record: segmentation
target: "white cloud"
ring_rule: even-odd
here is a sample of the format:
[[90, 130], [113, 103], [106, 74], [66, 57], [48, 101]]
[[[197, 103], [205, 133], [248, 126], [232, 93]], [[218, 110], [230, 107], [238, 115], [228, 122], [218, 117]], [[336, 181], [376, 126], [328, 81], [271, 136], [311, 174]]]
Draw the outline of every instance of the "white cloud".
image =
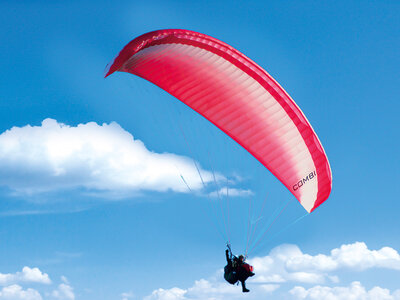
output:
[[17, 272], [13, 274], [9, 273], [5, 274], [0, 273], [0, 285], [4, 285], [2, 286], [9, 285], [15, 283], [28, 282], [37, 283], [48, 284], [52, 283], [47, 273], [43, 273], [37, 268], [31, 268], [26, 266], [22, 268], [22, 272]]
[[125, 292], [121, 294], [122, 300], [128, 300], [129, 298], [133, 298], [134, 296], [135, 295], [131, 292]]
[[75, 298], [74, 291], [73, 293], [73, 288], [66, 282], [67, 283], [63, 283], [59, 284], [58, 288], [51, 293], [51, 295], [53, 298], [66, 300], [74, 300]]
[[260, 288], [266, 292], [264, 293], [271, 293], [278, 289], [281, 286], [277, 284], [262, 284], [264, 285], [260, 285]]
[[349, 287], [338, 287], [316, 286], [309, 289], [305, 289], [304, 287], [296, 286], [288, 292], [296, 299], [313, 300], [327, 299], [325, 300], [396, 300], [400, 299], [400, 295], [399, 291], [395, 291], [392, 295], [388, 289], [384, 289], [380, 287], [374, 287], [368, 291], [362, 286], [360, 282], [356, 281], [351, 283]]
[[322, 274], [313, 273], [309, 272], [296, 272], [288, 274], [287, 279], [294, 281], [308, 283], [315, 283], [324, 282], [325, 280], [324, 275]]
[[185, 297], [185, 293], [186, 295], [187, 291], [177, 288], [172, 288], [168, 290], [166, 290], [161, 288], [154, 291], [153, 291], [151, 295], [144, 298], [144, 300], [171, 300], [188, 299], [186, 298]]
[[[147, 149], [145, 145], [115, 123], [99, 125], [93, 122], [79, 125], [75, 127], [66, 125], [51, 119], [45, 119], [40, 126], [14, 127], [0, 134], [0, 185], [4, 185], [17, 192], [28, 194], [51, 191], [59, 189], [82, 188], [93, 191], [108, 191], [112, 193], [119, 193], [145, 190], [162, 191], [188, 192], [188, 188], [182, 179], [182, 176], [192, 190], [201, 190], [203, 186], [200, 177], [192, 159], [169, 153], [156, 153]], [[202, 169], [198, 166], [205, 184], [214, 182], [213, 173]], [[222, 175], [216, 174], [217, 180], [223, 179]]]
[[384, 247], [379, 250], [369, 250], [366, 244], [362, 242], [358, 242], [351, 244], [343, 245], [339, 248], [333, 249], [330, 256], [320, 254], [313, 256], [307, 254], [299, 253], [287, 259], [286, 265], [287, 269], [292, 271], [301, 270], [308, 270], [320, 272], [331, 271], [342, 268], [346, 268], [356, 270], [363, 270], [376, 267], [400, 270], [400, 256], [398, 252], [392, 248], [388, 247]]
[[222, 187], [218, 191], [214, 191], [209, 194], [211, 198], [212, 197], [227, 197], [225, 196], [234, 197], [246, 197], [254, 195], [254, 194], [251, 190], [247, 189], [242, 189]]
[[331, 255], [334, 260], [338, 262], [339, 266], [341, 266], [360, 270], [364, 270], [370, 268], [376, 267], [392, 269], [396, 270], [400, 270], [400, 256], [398, 252], [392, 248], [388, 247], [384, 247], [379, 250], [369, 250], [366, 244], [362, 242], [358, 242], [353, 244], [347, 245], [342, 245], [339, 249], [335, 249], [331, 251]]
[[[241, 289], [235, 286], [230, 285], [219, 278], [223, 278], [222, 271], [217, 273], [220, 275], [217, 277], [213, 277], [208, 280], [202, 279], [195, 281], [194, 285], [186, 290], [179, 288], [175, 287], [170, 289], [164, 289], [160, 288], [152, 292], [152, 294], [144, 298], [144, 300], [189, 300], [187, 299], [196, 300], [200, 300], [207, 299], [211, 300], [234, 299], [241, 297]], [[265, 292], [266, 287], [263, 287]]]
[[33, 282], [46, 284], [50, 284], [51, 282], [50, 278], [49, 278], [48, 274], [44, 273], [43, 273], [37, 268], [30, 268], [25, 266], [22, 271], [22, 274], [19, 274], [21, 281], [29, 282]]
[[39, 292], [33, 289], [29, 288], [25, 290], [20, 286], [15, 284], [3, 288], [0, 292], [0, 300], [42, 300], [42, 298]]
[[[356, 243], [348, 245], [343, 245], [339, 248], [332, 250], [330, 255], [319, 254], [315, 255], [304, 254], [297, 245], [282, 245], [272, 249], [267, 256], [254, 258], [248, 261], [254, 266], [256, 275], [248, 280], [247, 286], [252, 290], [245, 299], [264, 299], [267, 293], [278, 299], [290, 297], [294, 299], [342, 300], [400, 300], [400, 289], [391, 293], [390, 290], [376, 286], [368, 291], [358, 282], [353, 282], [349, 287], [335, 287], [339, 281], [339, 276], [330, 272], [335, 272], [339, 269], [350, 271], [361, 271], [360, 265], [365, 261], [369, 261], [368, 268], [390, 268], [397, 271], [397, 251], [389, 247], [385, 247], [379, 250], [369, 250], [364, 243]], [[195, 281], [191, 287], [185, 289], [178, 287], [170, 289], [157, 289], [144, 300], [189, 300], [212, 299], [217, 300], [243, 298], [240, 288], [226, 283], [223, 278], [223, 271], [219, 270], [216, 275], [209, 278]], [[321, 284], [308, 289], [301, 286], [292, 287], [298, 283], [311, 284]], [[347, 260], [357, 253], [356, 263], [350, 264]], [[392, 263], [390, 267], [388, 260]]]
[[304, 255], [297, 245], [281, 245], [271, 250], [268, 256], [260, 257], [256, 257], [249, 260], [249, 263], [253, 265], [257, 276], [254, 277], [254, 281], [261, 284], [267, 284], [282, 283], [290, 281], [309, 283], [323, 283], [326, 279], [326, 274], [319, 271], [311, 270], [306, 268], [302, 269], [300, 268], [293, 270], [287, 268], [287, 262]]
[[73, 300], [75, 299], [75, 295], [71, 286], [66, 276], [61, 276], [61, 279], [62, 283], [58, 285], [57, 289], [52, 291], [50, 295], [53, 298], [63, 300]]
[[[25, 290], [18, 284], [28, 285], [26, 284], [37, 284], [37, 283], [49, 285], [52, 283], [48, 275], [48, 274], [42, 272], [37, 268], [32, 268], [25, 266], [22, 270], [22, 272], [4, 274], [0, 273], [0, 285], [6, 286], [0, 291], [0, 300], [5, 299], [10, 299], [17, 300], [21, 299], [36, 300], [41, 300], [42, 298], [40, 294], [37, 290], [29, 288]], [[46, 293], [46, 295], [53, 299], [70, 300], [74, 300], [75, 296], [73, 290], [65, 276], [61, 276], [62, 283], [58, 285], [57, 289], [52, 291], [51, 293]]]
[[320, 254], [314, 255], [305, 254], [295, 245], [282, 245], [271, 250], [269, 256], [254, 258], [250, 260], [258, 274], [255, 280], [261, 283], [278, 283], [292, 281], [307, 283], [323, 283], [327, 281], [338, 283], [338, 277], [328, 273], [342, 269], [346, 269], [354, 271], [359, 271], [371, 268], [384, 268], [396, 270], [400, 270], [400, 257], [398, 253], [395, 249], [388, 247], [384, 247], [379, 250], [370, 250], [365, 243], [359, 242], [355, 243], [341, 246], [332, 250], [329, 255]]
[[214, 277], [209, 280], [202, 279], [195, 281], [194, 286], [188, 289], [187, 293], [188, 299], [220, 299], [220, 298], [228, 295], [232, 298], [238, 294], [238, 288], [234, 286], [228, 284], [221, 279], [223, 277], [221, 272], [218, 278]]
[[[229, 284], [223, 280], [222, 271], [218, 273], [218, 277], [214, 276], [208, 279], [204, 279], [196, 280], [192, 287], [185, 289], [176, 287], [169, 289], [158, 289], [152, 292], [152, 294], [144, 298], [144, 300], [205, 300], [203, 299], [211, 300], [242, 299], [244, 296], [239, 286]], [[280, 285], [276, 284], [263, 284], [261, 285], [252, 285], [250, 294], [246, 294], [246, 299], [263, 299], [266, 295], [270, 294], [279, 289]]]

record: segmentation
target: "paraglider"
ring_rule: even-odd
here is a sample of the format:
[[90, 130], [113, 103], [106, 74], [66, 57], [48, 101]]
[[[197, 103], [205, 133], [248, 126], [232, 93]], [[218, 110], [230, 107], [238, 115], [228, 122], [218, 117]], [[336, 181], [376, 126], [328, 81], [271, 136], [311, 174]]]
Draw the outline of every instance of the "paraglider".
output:
[[319, 139], [304, 115], [297, 105], [276, 81], [262, 68], [234, 48], [212, 37], [188, 30], [174, 29], [167, 29], [150, 32], [136, 38], [126, 45], [106, 69], [106, 77], [117, 71], [130, 73], [148, 80], [168, 92], [203, 116], [227, 134], [243, 147], [275, 175], [298, 200], [308, 212], [312, 212], [328, 198], [331, 190], [331, 172], [328, 160]]
[[[283, 88], [263, 69], [240, 52], [229, 45], [212, 37], [193, 31], [178, 29], [165, 29], [147, 33], [136, 38], [126, 45], [107, 67], [105, 77], [117, 71], [130, 73], [148, 80], [171, 94], [211, 122], [243, 147], [273, 174], [295, 197], [308, 213], [312, 212], [330, 196], [332, 182], [331, 169], [325, 152], [316, 134], [301, 110]], [[229, 283], [240, 280], [243, 285], [243, 292], [247, 291], [243, 280], [239, 279], [237, 273], [227, 272], [225, 277]], [[234, 265], [230, 251], [228, 262], [228, 269]], [[251, 276], [252, 270], [245, 274]]]
[[224, 276], [225, 280], [231, 284], [235, 284], [238, 282], [240, 282], [242, 286], [242, 292], [249, 292], [250, 290], [246, 288], [245, 281], [250, 277], [254, 276], [253, 267], [246, 263], [245, 262], [245, 257], [241, 254], [238, 258], [232, 254], [231, 248], [229, 244], [227, 244], [227, 248], [225, 252], [226, 256], [227, 264], [224, 268]]

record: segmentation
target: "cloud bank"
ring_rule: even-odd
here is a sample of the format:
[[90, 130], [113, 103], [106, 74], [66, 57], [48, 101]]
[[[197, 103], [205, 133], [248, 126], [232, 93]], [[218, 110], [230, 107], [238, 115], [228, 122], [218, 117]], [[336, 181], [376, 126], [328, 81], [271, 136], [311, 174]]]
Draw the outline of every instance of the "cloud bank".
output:
[[396, 300], [400, 299], [400, 289], [392, 293], [387, 289], [379, 287], [374, 287], [368, 291], [360, 282], [355, 281], [350, 284], [350, 286], [333, 287], [321, 286], [316, 286], [309, 289], [302, 287], [297, 286], [288, 292], [296, 299], [307, 300], [318, 300], [322, 299], [337, 300], [358, 300], [356, 299], [365, 300]]
[[[252, 290], [245, 299], [259, 299], [270, 298], [275, 299], [328, 300], [400, 300], [400, 290], [392, 291], [376, 286], [368, 290], [359, 282], [355, 281], [345, 285], [338, 285], [339, 281], [338, 271], [359, 272], [374, 268], [389, 269], [399, 271], [400, 257], [395, 249], [388, 247], [384, 247], [378, 250], [371, 250], [362, 242], [356, 242], [352, 244], [343, 245], [330, 251], [330, 255], [319, 254], [313, 255], [303, 253], [297, 245], [282, 245], [272, 249], [268, 256], [256, 257], [248, 262], [254, 266], [256, 275], [248, 280], [248, 287]], [[170, 289], [159, 288], [146, 297], [145, 300], [190, 300], [211, 299], [215, 300], [243, 298], [240, 288], [227, 284], [223, 279], [223, 270], [218, 270], [215, 275], [207, 279], [196, 280], [191, 287], [187, 288], [174, 287]], [[313, 286], [307, 289], [301, 285]]]
[[[72, 287], [69, 283], [66, 277], [62, 276], [61, 279], [62, 282], [50, 293], [46, 292], [40, 292], [41, 288], [36, 284], [40, 284], [52, 287], [52, 282], [47, 274], [42, 272], [39, 268], [31, 268], [26, 266], [22, 268], [22, 272], [10, 273], [5, 274], [0, 272], [0, 283], [3, 287], [0, 290], [0, 300], [40, 300], [47, 299], [70, 300], [75, 300], [75, 295]], [[35, 288], [26, 287], [24, 286], [35, 285]], [[45, 295], [44, 299], [42, 295]]]
[[264, 283], [280, 283], [289, 281], [293, 281], [307, 283], [323, 283], [327, 281], [336, 282], [337, 278], [329, 273], [343, 269], [355, 271], [360, 271], [372, 268], [383, 268], [395, 270], [400, 270], [400, 255], [395, 249], [388, 247], [384, 247], [379, 250], [370, 250], [364, 242], [356, 242], [352, 244], [343, 245], [339, 248], [332, 249], [329, 255], [320, 254], [314, 255], [305, 254], [295, 245], [284, 245], [274, 248], [268, 256], [255, 258], [250, 261], [258, 271], [259, 275], [255, 280]]
[[[171, 191], [183, 193], [189, 192], [188, 185], [193, 192], [203, 189], [203, 181], [206, 185], [214, 181], [213, 174], [203, 169], [197, 164], [202, 177], [201, 179], [193, 160], [189, 158], [169, 153], [156, 153], [149, 150], [140, 140], [134, 139], [132, 135], [123, 129], [116, 123], [99, 125], [93, 122], [79, 125], [75, 127], [66, 125], [51, 119], [45, 119], [40, 126], [34, 126], [14, 127], [0, 134], [0, 185], [5, 186], [16, 192], [26, 194], [54, 191], [62, 189], [82, 188], [91, 191], [107, 191], [113, 193], [129, 193], [140, 191], [156, 191], [160, 192]], [[215, 174], [218, 181], [224, 177], [219, 174]]]
[[366, 244], [362, 242], [356, 242], [355, 244], [343, 245], [339, 248], [333, 249], [329, 256], [321, 254], [314, 256], [307, 255], [302, 253], [294, 256], [287, 260], [286, 265], [289, 270], [296, 270], [300, 269], [304, 270], [331, 271], [341, 268], [348, 268], [356, 270], [364, 270], [375, 267], [392, 269], [395, 270], [400, 270], [400, 256], [398, 252], [392, 248], [388, 247], [384, 247], [379, 250], [369, 250]]
[[[222, 269], [216, 271], [214, 275], [206, 279], [198, 279], [189, 287], [158, 288], [148, 295], [140, 298], [146, 300], [201, 300], [246, 299], [250, 300], [269, 299], [302, 300], [400, 300], [400, 289], [393, 290], [373, 284], [374, 276], [369, 284], [354, 281], [346, 283], [340, 283], [340, 272], [364, 272], [371, 268], [389, 269], [393, 272], [400, 272], [398, 265], [400, 260], [398, 252], [394, 249], [389, 247], [383, 247], [378, 250], [370, 250], [363, 242], [356, 242], [352, 244], [343, 245], [330, 251], [330, 255], [322, 254], [312, 255], [303, 253], [297, 245], [281, 245], [271, 250], [269, 254], [263, 257], [257, 257], [249, 261], [255, 268], [256, 275], [248, 280], [248, 286], [252, 291], [245, 295], [241, 293], [241, 288], [224, 282]], [[0, 288], [0, 300], [76, 300], [74, 289], [66, 278], [62, 275], [60, 284], [53, 284], [48, 275], [37, 268], [32, 268], [25, 266], [21, 272], [11, 273], [0, 273], [0, 284], [4, 287]], [[121, 293], [115, 296], [123, 300], [136, 299], [135, 293], [139, 291]]]

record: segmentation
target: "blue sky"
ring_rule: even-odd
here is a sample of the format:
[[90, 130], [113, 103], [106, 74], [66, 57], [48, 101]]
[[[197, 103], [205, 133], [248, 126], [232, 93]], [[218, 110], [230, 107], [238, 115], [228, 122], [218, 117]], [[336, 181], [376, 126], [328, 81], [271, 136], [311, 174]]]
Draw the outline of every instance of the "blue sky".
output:
[[[344, 295], [353, 294], [356, 299], [400, 299], [400, 283], [399, 158], [399, 19], [400, 4], [395, 1], [341, 1], [319, 4], [314, 1], [217, 1], [145, 1], [139, 4], [129, 1], [71, 1], [67, 4], [61, 1], [1, 1], [0, 37], [2, 41], [0, 71], [0, 299], [234, 299], [238, 298], [301, 299], [347, 299]], [[140, 78], [119, 73], [103, 79], [104, 68], [126, 43], [145, 32], [164, 28], [183, 28], [205, 33], [228, 43], [265, 68], [285, 89], [301, 108], [316, 131], [330, 160], [333, 176], [333, 189], [330, 198], [318, 210], [293, 224], [306, 213], [289, 192], [249, 154], [167, 93]], [[288, 202], [288, 207], [251, 254], [249, 258], [256, 268], [257, 275], [249, 281], [250, 294], [242, 295], [239, 288], [226, 285], [221, 278], [227, 233], [237, 254], [245, 250], [250, 200], [254, 220], [266, 196], [267, 202], [261, 221], [268, 220]], [[229, 200], [229, 233], [225, 228], [218, 201], [208, 194], [218, 189], [212, 183], [213, 174], [229, 183], [232, 194]], [[176, 172], [159, 174], [160, 164], [168, 170], [172, 163], [186, 174], [194, 193], [188, 192]], [[206, 191], [200, 184], [194, 161], [201, 166], [201, 172], [210, 184]]]

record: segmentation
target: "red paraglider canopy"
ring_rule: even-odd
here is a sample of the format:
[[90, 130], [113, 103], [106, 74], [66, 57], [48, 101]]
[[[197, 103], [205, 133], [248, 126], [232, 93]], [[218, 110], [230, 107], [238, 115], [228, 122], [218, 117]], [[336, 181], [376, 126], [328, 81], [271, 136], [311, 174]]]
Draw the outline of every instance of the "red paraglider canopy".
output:
[[155, 84], [180, 100], [213, 123], [241, 145], [275, 175], [291, 192], [300, 202], [307, 211], [311, 212], [327, 199], [331, 191], [331, 172], [328, 160], [319, 139], [301, 110], [279, 84], [262, 68], [234, 48], [212, 37], [192, 31], [176, 29], [168, 29], [150, 32], [138, 37], [130, 42], [109, 65], [106, 71], [106, 77], [116, 71], [132, 73]]

